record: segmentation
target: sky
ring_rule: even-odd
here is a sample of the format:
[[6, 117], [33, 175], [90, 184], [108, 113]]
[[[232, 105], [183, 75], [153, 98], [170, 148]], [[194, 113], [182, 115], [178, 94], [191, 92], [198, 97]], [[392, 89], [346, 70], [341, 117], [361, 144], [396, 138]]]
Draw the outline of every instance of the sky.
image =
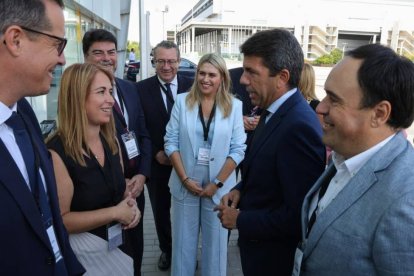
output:
[[[131, 10], [129, 27], [128, 40], [139, 41], [139, 1], [144, 1], [144, 10], [150, 12], [150, 41], [153, 46], [163, 39], [162, 32], [163, 34], [163, 13], [164, 15], [164, 30], [175, 29], [176, 24], [180, 23], [182, 18], [199, 0], [131, 0]], [[164, 13], [163, 12], [168, 5], [168, 12]]]

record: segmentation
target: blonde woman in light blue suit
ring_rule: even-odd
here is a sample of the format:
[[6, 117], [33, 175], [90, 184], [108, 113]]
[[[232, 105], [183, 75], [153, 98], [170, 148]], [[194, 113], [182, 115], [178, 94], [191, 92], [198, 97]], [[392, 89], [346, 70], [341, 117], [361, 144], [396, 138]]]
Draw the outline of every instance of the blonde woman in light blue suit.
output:
[[227, 230], [221, 226], [220, 221], [214, 211], [214, 207], [219, 204], [221, 197], [228, 192], [236, 183], [235, 169], [244, 157], [246, 135], [244, 131], [242, 112], [242, 103], [233, 97], [229, 91], [231, 83], [225, 62], [221, 57], [215, 54], [207, 54], [201, 58], [198, 65], [196, 78], [190, 92], [178, 95], [166, 130], [165, 141], [165, 151], [170, 158], [174, 169], [170, 177], [169, 186], [173, 197], [172, 204], [172, 228], [173, 242], [171, 275], [190, 276], [195, 275], [198, 240], [200, 229], [202, 233], [202, 275], [226, 276], [227, 254]]

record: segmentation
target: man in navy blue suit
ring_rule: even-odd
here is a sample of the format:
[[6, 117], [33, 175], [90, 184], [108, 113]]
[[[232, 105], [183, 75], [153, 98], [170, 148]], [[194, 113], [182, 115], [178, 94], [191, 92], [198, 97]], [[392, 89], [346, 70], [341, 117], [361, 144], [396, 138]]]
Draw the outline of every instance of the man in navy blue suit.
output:
[[180, 61], [180, 53], [178, 47], [175, 43], [168, 41], [161, 41], [154, 49], [154, 58], [156, 75], [147, 79], [138, 82], [138, 89], [142, 102], [147, 127], [150, 134], [152, 145], [152, 154], [151, 175], [150, 179], [147, 183], [148, 190], [154, 215], [155, 224], [159, 242], [159, 246], [162, 252], [158, 262], [158, 267], [162, 270], [166, 270], [170, 267], [172, 242], [171, 233], [171, 222], [170, 218], [171, 196], [168, 185], [169, 178], [171, 173], [172, 167], [170, 162], [164, 151], [164, 137], [166, 130], [166, 126], [170, 117], [170, 112], [175, 98], [178, 93], [188, 92], [193, 82], [191, 79], [177, 74]]
[[76, 258], [69, 244], [67, 232], [63, 224], [59, 208], [54, 173], [51, 160], [43, 141], [39, 125], [33, 110], [24, 97], [46, 94], [50, 88], [54, 70], [56, 66], [65, 64], [64, 49], [66, 44], [64, 24], [63, 1], [57, 0], [0, 0], [0, 46], [0, 88], [0, 232], [0, 275], [82, 275], [85, 271]]
[[[127, 179], [127, 187], [136, 198], [138, 206], [143, 217], [145, 203], [145, 198], [143, 190], [145, 182], [150, 175], [151, 159], [151, 141], [145, 123], [144, 115], [137, 89], [136, 83], [115, 78], [113, 93], [115, 100], [113, 111], [118, 140], [120, 144], [123, 160], [125, 178]], [[117, 41], [115, 36], [111, 32], [101, 29], [94, 29], [85, 33], [83, 40], [83, 51], [86, 62], [98, 64], [108, 68], [112, 72], [116, 72], [117, 60]], [[134, 275], [141, 275], [141, 268], [143, 252], [143, 221], [142, 219], [136, 227], [126, 231], [124, 243], [121, 248], [134, 259]]]
[[244, 55], [243, 67], [244, 71], [239, 82], [245, 85], [253, 104], [260, 107], [263, 111], [250, 144], [248, 146], [242, 174], [242, 181], [228, 194], [223, 196], [218, 215], [224, 227], [231, 229], [237, 227], [239, 234], [239, 243], [242, 266], [244, 275], [288, 275], [292, 274], [294, 252], [300, 237], [300, 213], [302, 201], [308, 190], [324, 170], [325, 158], [325, 149], [321, 140], [322, 132], [320, 124], [315, 113], [303, 98], [297, 88], [303, 64], [303, 53], [297, 40], [289, 31], [282, 29], [274, 29], [256, 33], [241, 46], [241, 51]]

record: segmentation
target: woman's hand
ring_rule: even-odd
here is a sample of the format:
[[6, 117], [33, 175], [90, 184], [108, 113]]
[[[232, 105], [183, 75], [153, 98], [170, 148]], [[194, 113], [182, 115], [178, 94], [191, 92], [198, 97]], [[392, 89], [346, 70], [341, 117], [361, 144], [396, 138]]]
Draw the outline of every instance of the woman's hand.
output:
[[216, 184], [214, 183], [209, 183], [204, 189], [200, 195], [200, 196], [204, 197], [208, 197], [211, 198], [217, 192], [218, 188]]
[[203, 191], [204, 190], [200, 187], [201, 185], [201, 184], [190, 178], [187, 178], [183, 183], [184, 187], [191, 193], [194, 195], [200, 196]]
[[140, 219], [141, 215], [141, 214], [137, 206], [136, 200], [133, 198], [131, 193], [129, 192], [127, 197], [115, 206], [114, 207], [114, 220], [118, 221], [119, 222], [123, 225], [124, 225], [124, 229], [127, 229], [135, 227], [138, 223]]

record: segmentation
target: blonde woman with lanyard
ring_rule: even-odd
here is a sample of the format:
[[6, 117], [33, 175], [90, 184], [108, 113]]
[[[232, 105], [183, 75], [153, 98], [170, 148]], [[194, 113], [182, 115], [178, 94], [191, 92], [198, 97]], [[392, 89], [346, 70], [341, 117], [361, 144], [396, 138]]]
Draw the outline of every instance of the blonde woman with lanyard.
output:
[[233, 97], [229, 91], [231, 83], [224, 59], [215, 54], [207, 54], [200, 59], [197, 70], [196, 78], [190, 92], [178, 95], [166, 130], [165, 141], [165, 151], [171, 160], [173, 168], [169, 183], [172, 196], [172, 228], [173, 242], [171, 275], [195, 275], [198, 240], [200, 229], [202, 233], [202, 275], [225, 276], [227, 263], [227, 237], [228, 231], [222, 227], [214, 209], [215, 205], [219, 204], [221, 197], [229, 191], [236, 183], [235, 169], [244, 157], [246, 135], [244, 131], [242, 113], [242, 103]]

